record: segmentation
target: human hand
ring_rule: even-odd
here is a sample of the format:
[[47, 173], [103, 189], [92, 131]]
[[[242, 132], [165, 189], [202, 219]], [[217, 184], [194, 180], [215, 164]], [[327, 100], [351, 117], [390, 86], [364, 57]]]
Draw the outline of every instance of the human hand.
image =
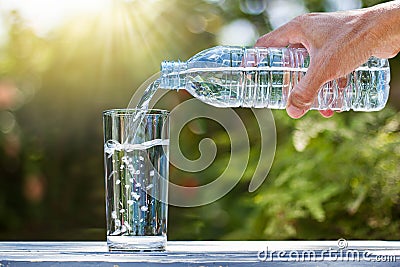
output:
[[[343, 77], [365, 62], [372, 56], [387, 58], [395, 56], [400, 51], [400, 1], [393, 1], [388, 3], [375, 6], [371, 8], [339, 12], [306, 14], [296, 18], [272, 32], [265, 35], [258, 39], [255, 45], [257, 47], [280, 47], [290, 45], [305, 46], [310, 56], [310, 63], [307, 73], [295, 87], [288, 98], [287, 113], [293, 118], [300, 118], [307, 112], [322, 85], [329, 81]], [[324, 110], [319, 112], [325, 117], [330, 117], [335, 113], [331, 110]]]

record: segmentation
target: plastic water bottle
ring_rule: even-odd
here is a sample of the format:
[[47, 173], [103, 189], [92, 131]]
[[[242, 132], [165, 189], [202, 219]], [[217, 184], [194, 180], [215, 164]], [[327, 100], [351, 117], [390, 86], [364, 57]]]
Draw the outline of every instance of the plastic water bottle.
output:
[[[249, 48], [218, 46], [198, 53], [186, 62], [163, 62], [161, 68], [160, 88], [171, 89], [185, 89], [195, 97], [208, 104], [218, 107], [246, 107], [280, 109], [284, 109], [290, 92], [306, 73], [310, 63], [310, 59], [306, 49], [302, 48]], [[352, 109], [356, 111], [378, 111], [385, 107], [389, 93], [390, 69], [388, 60], [372, 57], [367, 62], [345, 77], [331, 81], [322, 86], [315, 100], [312, 104], [311, 109], [345, 111]]]

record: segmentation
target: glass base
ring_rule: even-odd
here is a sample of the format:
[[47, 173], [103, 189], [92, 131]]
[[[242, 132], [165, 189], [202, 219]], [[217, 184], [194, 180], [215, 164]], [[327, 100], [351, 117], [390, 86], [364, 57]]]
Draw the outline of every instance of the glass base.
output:
[[167, 238], [164, 234], [164, 236], [107, 236], [107, 244], [110, 251], [164, 251], [166, 247]]

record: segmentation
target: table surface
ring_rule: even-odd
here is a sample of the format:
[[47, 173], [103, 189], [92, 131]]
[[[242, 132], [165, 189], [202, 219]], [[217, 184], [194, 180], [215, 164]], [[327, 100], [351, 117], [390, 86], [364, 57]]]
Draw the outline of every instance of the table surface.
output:
[[340, 242], [336, 241], [168, 241], [167, 250], [163, 252], [108, 252], [106, 242], [0, 242], [0, 267], [7, 266], [107, 266], [115, 267], [126, 266], [159, 266], [163, 265], [176, 266], [290, 266], [377, 266], [378, 261], [382, 266], [400, 266], [400, 241], [351, 241], [341, 240]]

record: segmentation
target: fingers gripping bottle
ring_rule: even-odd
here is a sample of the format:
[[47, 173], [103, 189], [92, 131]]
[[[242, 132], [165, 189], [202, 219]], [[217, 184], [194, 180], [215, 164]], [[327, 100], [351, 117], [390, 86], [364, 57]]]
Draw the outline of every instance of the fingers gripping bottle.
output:
[[[218, 107], [246, 107], [280, 109], [284, 109], [290, 92], [306, 73], [310, 62], [310, 58], [305, 48], [246, 48], [238, 47], [218, 46], [200, 52], [185, 62], [173, 62], [163, 61], [161, 68], [160, 88], [169, 89], [184, 89], [203, 102]], [[388, 60], [372, 57], [365, 63], [345, 77], [328, 82], [321, 87], [316, 98], [312, 104], [310, 109], [323, 110], [347, 111], [351, 109], [357, 111], [379, 111], [386, 105], [389, 93], [390, 69]]]

